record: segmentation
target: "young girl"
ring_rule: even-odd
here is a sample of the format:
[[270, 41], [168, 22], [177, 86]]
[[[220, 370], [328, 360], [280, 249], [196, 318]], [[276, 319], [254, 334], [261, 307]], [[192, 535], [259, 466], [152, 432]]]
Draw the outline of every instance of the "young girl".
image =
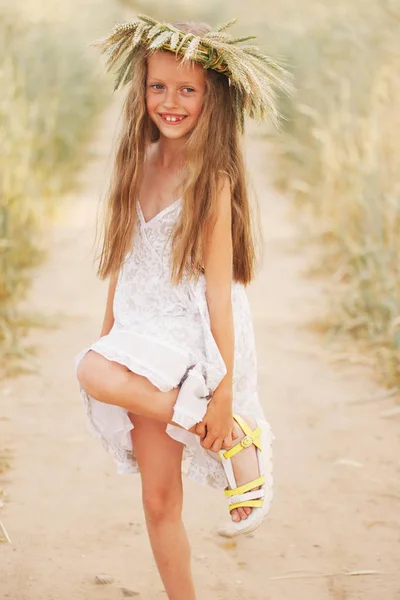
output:
[[271, 443], [273, 436], [258, 400], [256, 362], [251, 316], [244, 286], [253, 279], [255, 257], [241, 143], [244, 111], [262, 118], [275, 109], [272, 84], [283, 83], [284, 72], [252, 46], [241, 46], [221, 28], [213, 32], [208, 25], [191, 23], [161, 24], [147, 17], [139, 17], [135, 22], [119, 26], [100, 44], [108, 51], [110, 67], [128, 53], [118, 71], [116, 85], [130, 83], [124, 109], [124, 123], [110, 187], [104, 237], [99, 268], [100, 278], [111, 277], [101, 338], [77, 357], [77, 373], [92, 433], [117, 460], [119, 473], [141, 473], [145, 517], [154, 555], [169, 598], [175, 600], [193, 600], [195, 595], [190, 568], [190, 552], [182, 520], [182, 468], [191, 479], [225, 490], [234, 525], [239, 532], [253, 531], [267, 514], [272, 498]]

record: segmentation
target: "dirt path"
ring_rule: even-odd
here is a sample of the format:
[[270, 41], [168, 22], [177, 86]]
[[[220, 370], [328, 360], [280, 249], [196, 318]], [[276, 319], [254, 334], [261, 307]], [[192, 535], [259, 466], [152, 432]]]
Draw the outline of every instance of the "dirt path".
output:
[[[319, 341], [303, 327], [321, 306], [321, 294], [316, 284], [301, 277], [307, 266], [307, 256], [292, 251], [295, 230], [287, 215], [288, 203], [271, 191], [262, 174], [263, 159], [260, 139], [252, 138], [248, 154], [262, 204], [267, 257], [261, 274], [250, 290], [259, 354], [260, 387], [265, 407], [275, 433], [275, 503], [268, 523], [252, 537], [228, 541], [212, 532], [227, 519], [224, 500], [219, 493], [186, 481], [185, 519], [192, 542], [195, 574], [201, 600], [348, 600], [400, 600], [400, 525], [399, 418], [382, 418], [381, 412], [392, 405], [392, 400], [361, 402], [381, 392], [360, 367], [333, 369], [323, 355]], [[15, 600], [109, 600], [122, 598], [121, 585], [138, 592], [143, 600], [165, 599], [150, 551], [142, 516], [139, 478], [117, 476], [112, 460], [87, 433], [73, 368], [73, 356], [98, 335], [104, 307], [105, 285], [96, 281], [91, 261], [94, 217], [100, 192], [104, 190], [109, 168], [111, 139], [117, 118], [115, 106], [106, 115], [93, 148], [96, 155], [82, 176], [82, 192], [68, 199], [68, 215], [54, 228], [50, 261], [38, 273], [29, 303], [33, 308], [59, 316], [59, 329], [33, 332], [30, 339], [37, 347], [38, 373], [1, 383], [1, 439], [13, 451], [13, 467], [2, 480], [9, 497], [0, 514], [13, 543], [1, 545], [0, 597]], [[112, 585], [94, 585], [94, 575], [104, 572], [114, 577]], [[378, 574], [345, 576], [344, 572], [374, 569]]]

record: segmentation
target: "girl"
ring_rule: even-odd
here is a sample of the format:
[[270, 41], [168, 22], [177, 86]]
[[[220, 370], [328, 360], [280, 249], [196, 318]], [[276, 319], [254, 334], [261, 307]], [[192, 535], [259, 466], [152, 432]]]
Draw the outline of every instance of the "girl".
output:
[[239, 532], [253, 531], [267, 514], [272, 497], [270, 449], [273, 436], [258, 400], [255, 350], [250, 311], [244, 287], [253, 279], [255, 257], [241, 145], [244, 111], [262, 117], [274, 110], [272, 84], [282, 82], [283, 71], [251, 46], [242, 47], [221, 28], [213, 32], [208, 25], [191, 23], [161, 24], [147, 17], [139, 17], [135, 22], [119, 26], [100, 45], [109, 52], [110, 67], [128, 53], [118, 71], [116, 85], [130, 83], [124, 109], [124, 123], [109, 192], [107, 216], [99, 268], [100, 278], [111, 277], [101, 338], [77, 357], [77, 373], [91, 431], [118, 462], [119, 473], [141, 473], [144, 511], [153, 553], [170, 600], [193, 600], [195, 596], [190, 567], [190, 552], [182, 520], [182, 469], [191, 479], [225, 490], [234, 524]]

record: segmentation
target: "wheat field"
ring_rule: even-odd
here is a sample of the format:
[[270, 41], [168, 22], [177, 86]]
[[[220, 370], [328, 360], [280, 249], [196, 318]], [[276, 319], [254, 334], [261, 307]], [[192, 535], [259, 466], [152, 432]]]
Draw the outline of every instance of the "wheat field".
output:
[[295, 76], [296, 93], [280, 101], [284, 119], [280, 133], [267, 136], [265, 161], [275, 161], [276, 184], [291, 197], [298, 213], [302, 240], [317, 247], [315, 267], [328, 283], [330, 301], [325, 320], [317, 327], [371, 358], [381, 379], [395, 387], [400, 377], [400, 295], [399, 272], [400, 186], [399, 182], [400, 144], [397, 133], [400, 119], [400, 9], [397, 0], [340, 0], [333, 4], [325, 0], [289, 0], [218, 3], [204, 2], [199, 7], [186, 0], [174, 1], [165, 5], [156, 0], [122, 1], [106, 7], [94, 0], [67, 3], [33, 0], [15, 5], [11, 13], [4, 0], [0, 2], [1, 81], [5, 92], [0, 99], [1, 168], [0, 179], [0, 358], [24, 352], [20, 340], [21, 322], [17, 307], [29, 284], [32, 269], [42, 258], [41, 232], [51, 210], [71, 181], [71, 175], [82, 161], [85, 145], [107, 98], [92, 57], [86, 50], [88, 39], [106, 31], [126, 7], [161, 18], [207, 20], [213, 24], [237, 16], [240, 22], [231, 31], [257, 35], [257, 43], [266, 51], [283, 60]]
[[78, 171], [85, 162], [85, 149], [96, 124], [96, 120], [111, 94], [89, 45], [90, 40], [98, 36], [119, 14], [118, 4], [94, 11], [95, 3], [88, 0], [81, 2], [58, 3], [45, 0], [14, 3], [10, 8], [9, 3], [0, 2], [0, 86], [2, 91], [0, 99], [0, 363], [2, 370], [7, 370], [13, 359], [27, 356], [22, 336], [33, 319], [19, 308], [29, 286], [33, 269], [41, 262], [45, 252], [44, 233], [50, 218], [62, 200], [64, 193], [72, 188]]
[[400, 7], [393, 2], [378, 2], [356, 3], [351, 13], [348, 9], [326, 11], [324, 19], [310, 27], [306, 24], [294, 33], [286, 30], [279, 38], [279, 47], [292, 66], [296, 79], [297, 92], [291, 100], [282, 104], [286, 118], [283, 135], [275, 138], [279, 169], [278, 183], [294, 198], [305, 227], [306, 237], [319, 244], [317, 268], [329, 281], [330, 309], [322, 326], [328, 333], [337, 335], [342, 342], [358, 349], [359, 353], [371, 357], [379, 375], [389, 386], [397, 386], [400, 374], [400, 294], [399, 271], [400, 247], [400, 187], [398, 175], [400, 164], [400, 143], [397, 133], [400, 122], [398, 107], [400, 103]]

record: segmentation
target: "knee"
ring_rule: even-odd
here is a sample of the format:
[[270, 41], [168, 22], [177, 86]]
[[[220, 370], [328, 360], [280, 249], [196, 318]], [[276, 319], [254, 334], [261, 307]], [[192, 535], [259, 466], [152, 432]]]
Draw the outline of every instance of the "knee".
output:
[[95, 353], [90, 350], [82, 359], [79, 363], [77, 369], [77, 377], [79, 382], [81, 386], [87, 393], [91, 395], [95, 395], [96, 389], [99, 382], [99, 371], [97, 363], [97, 357]]
[[182, 511], [182, 490], [159, 488], [154, 489], [143, 490], [143, 503], [146, 519], [153, 524], [159, 524], [168, 521], [181, 519]]

